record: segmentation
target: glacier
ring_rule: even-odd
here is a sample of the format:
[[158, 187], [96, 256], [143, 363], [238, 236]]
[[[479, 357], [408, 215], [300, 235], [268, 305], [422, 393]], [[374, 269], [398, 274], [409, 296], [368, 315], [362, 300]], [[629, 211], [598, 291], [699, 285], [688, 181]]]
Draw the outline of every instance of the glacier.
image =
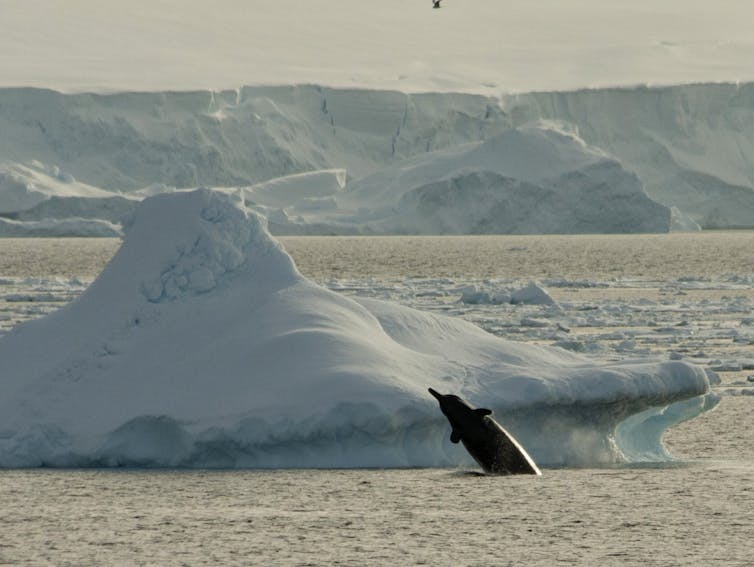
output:
[[[335, 88], [315, 85], [251, 86], [221, 91], [68, 93], [32, 88], [2, 88], [0, 96], [0, 218], [17, 222], [4, 233], [24, 231], [23, 223], [89, 219], [82, 227], [104, 220], [119, 231], [141, 198], [155, 193], [206, 186], [243, 194], [248, 205], [267, 217], [274, 234], [323, 234], [609, 232], [664, 232], [671, 230], [752, 228], [754, 215], [754, 86], [750, 82], [655, 87], [624, 87], [491, 95], [452, 93], [408, 93], [396, 91]], [[70, 234], [72, 223], [60, 233]]]
[[494, 336], [469, 323], [375, 299], [345, 297], [303, 278], [282, 246], [269, 233], [264, 219], [243, 204], [243, 194], [204, 189], [163, 193], [143, 199], [128, 222], [122, 246], [98, 278], [76, 300], [47, 316], [18, 325], [0, 339], [0, 467], [152, 466], [157, 467], [373, 467], [445, 466], [469, 463], [469, 457], [450, 442], [446, 423], [426, 389], [430, 386], [457, 393], [475, 404], [489, 407], [540, 464], [548, 466], [592, 466], [670, 458], [660, 441], [663, 430], [715, 405], [708, 374], [700, 367], [676, 360], [637, 359], [619, 362], [593, 360], [565, 350], [508, 341]]

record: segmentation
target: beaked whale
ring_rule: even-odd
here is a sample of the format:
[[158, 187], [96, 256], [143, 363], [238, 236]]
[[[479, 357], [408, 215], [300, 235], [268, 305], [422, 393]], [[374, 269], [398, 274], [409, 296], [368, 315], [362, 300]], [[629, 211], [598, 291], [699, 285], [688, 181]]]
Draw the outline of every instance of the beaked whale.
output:
[[452, 427], [450, 439], [454, 444], [461, 441], [467, 450], [487, 474], [528, 474], [541, 475], [540, 470], [522, 446], [499, 424], [491, 417], [492, 411], [485, 408], [474, 408], [458, 396], [441, 394], [429, 387], [429, 391], [438, 401], [442, 412], [448, 419]]

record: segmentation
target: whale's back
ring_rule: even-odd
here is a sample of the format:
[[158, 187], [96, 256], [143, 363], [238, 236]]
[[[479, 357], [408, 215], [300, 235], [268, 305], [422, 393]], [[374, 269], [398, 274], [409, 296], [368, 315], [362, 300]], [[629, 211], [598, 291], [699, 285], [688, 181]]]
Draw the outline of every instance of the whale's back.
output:
[[478, 429], [462, 436], [462, 441], [467, 450], [485, 472], [492, 474], [528, 474], [541, 475], [540, 470], [526, 451], [511, 434], [489, 415], [483, 417]]

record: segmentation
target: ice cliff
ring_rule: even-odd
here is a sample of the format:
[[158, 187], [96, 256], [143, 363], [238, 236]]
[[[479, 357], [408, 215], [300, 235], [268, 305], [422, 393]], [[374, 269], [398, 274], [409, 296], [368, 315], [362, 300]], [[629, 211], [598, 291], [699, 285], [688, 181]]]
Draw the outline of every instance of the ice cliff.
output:
[[514, 124], [524, 124], [533, 120], [556, 119], [573, 125], [585, 141], [615, 155], [626, 168], [636, 173], [653, 199], [669, 207], [673, 207], [703, 228], [754, 228], [754, 83], [723, 83], [719, 84], [699, 84], [659, 88], [625, 88], [582, 90], [570, 92], [544, 92], [504, 97], [503, 105]]
[[131, 218], [123, 245], [100, 276], [78, 299], [49, 316], [18, 326], [0, 340], [0, 466], [360, 467], [439, 466], [468, 462], [468, 456], [449, 442], [446, 422], [426, 390], [428, 386], [467, 397], [472, 403], [491, 407], [541, 465], [590, 465], [667, 457], [660, 438], [665, 427], [698, 414], [714, 402], [704, 370], [678, 361], [594, 362], [563, 350], [516, 343], [497, 338], [466, 322], [371, 299], [351, 300], [305, 280], [257, 215], [243, 206], [238, 196], [207, 190], [162, 194], [143, 200]]
[[[396, 166], [353, 182], [338, 200], [338, 210], [328, 217], [334, 221], [350, 213], [354, 230], [394, 233], [462, 234], [477, 233], [589, 233], [666, 232], [670, 229], [671, 211], [647, 197], [639, 179], [608, 154], [586, 144], [575, 133], [562, 129], [559, 124], [534, 123], [529, 125], [506, 130], [483, 141], [436, 151], [399, 162]], [[370, 210], [368, 221], [359, 217], [358, 210]]]
[[[670, 229], [753, 227], [754, 209], [754, 85], [749, 83], [623, 88], [525, 93], [498, 97], [447, 93], [408, 94], [394, 91], [352, 90], [313, 86], [244, 87], [239, 90], [100, 94], [67, 94], [32, 88], [0, 88], [0, 214], [19, 222], [84, 218], [122, 224], [135, 200], [155, 192], [209, 185], [256, 195], [247, 200], [271, 220], [271, 227], [279, 233], [386, 232], [656, 232]], [[550, 171], [555, 147], [574, 159], [556, 174], [532, 181], [531, 172]], [[384, 191], [377, 181], [393, 184], [392, 219], [377, 201]], [[495, 159], [480, 163], [474, 145], [500, 149]], [[549, 131], [549, 146], [533, 143], [532, 127]], [[322, 172], [338, 172], [338, 182], [323, 182]], [[555, 138], [557, 132], [570, 136], [571, 149]], [[44, 209], [28, 210], [53, 196], [57, 198]], [[446, 168], [451, 154], [458, 157], [453, 171]], [[311, 179], [289, 179], [297, 174], [312, 174]], [[594, 209], [579, 219], [578, 210]], [[556, 210], [562, 218], [548, 222]], [[528, 175], [516, 175], [522, 165]], [[519, 140], [522, 145], [500, 143]]]

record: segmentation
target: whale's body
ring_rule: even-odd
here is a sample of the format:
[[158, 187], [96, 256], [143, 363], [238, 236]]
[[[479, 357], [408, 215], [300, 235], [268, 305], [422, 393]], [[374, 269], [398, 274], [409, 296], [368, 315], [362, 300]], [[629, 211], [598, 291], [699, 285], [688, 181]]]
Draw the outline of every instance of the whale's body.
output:
[[438, 400], [442, 412], [448, 419], [452, 427], [450, 441], [457, 444], [459, 440], [484, 471], [490, 474], [528, 474], [541, 475], [540, 470], [522, 446], [499, 424], [491, 416], [491, 410], [484, 408], [474, 408], [458, 396], [440, 394], [429, 387], [429, 392]]

